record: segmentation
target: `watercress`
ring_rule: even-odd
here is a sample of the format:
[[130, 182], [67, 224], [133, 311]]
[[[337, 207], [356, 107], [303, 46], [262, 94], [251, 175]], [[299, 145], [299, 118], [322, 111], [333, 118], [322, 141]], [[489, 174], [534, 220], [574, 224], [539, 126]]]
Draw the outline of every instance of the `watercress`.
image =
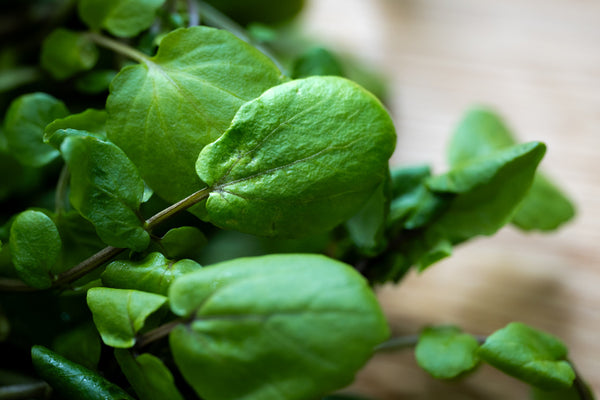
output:
[[[357, 371], [377, 352], [414, 345], [417, 363], [437, 379], [457, 379], [474, 371], [483, 361], [531, 385], [534, 399], [593, 398], [559, 339], [521, 323], [513, 323], [485, 338], [472, 336], [456, 327], [427, 327], [418, 335], [390, 339], [390, 330], [372, 289], [377, 284], [399, 280], [412, 268], [423, 270], [452, 253], [453, 247], [481, 235], [492, 235], [509, 222], [524, 230], [553, 230], [571, 218], [575, 211], [569, 199], [537, 169], [546, 149], [542, 142], [518, 143], [496, 114], [486, 109], [471, 109], [457, 129], [450, 146], [448, 172], [435, 175], [428, 166], [388, 166], [397, 139], [393, 123], [380, 97], [382, 85], [330, 50], [301, 44], [270, 24], [286, 22], [302, 8], [302, 1], [275, 2], [168, 0], [54, 1], [56, 8], [42, 28], [0, 50], [0, 62], [10, 65], [0, 76], [0, 105], [5, 109], [0, 134], [0, 165], [6, 172], [0, 182], [0, 345], [0, 398], [270, 400], [359, 399], [332, 393], [350, 384]], [[37, 10], [45, 2], [33, 1], [22, 7]], [[40, 68], [31, 64], [39, 56]]]

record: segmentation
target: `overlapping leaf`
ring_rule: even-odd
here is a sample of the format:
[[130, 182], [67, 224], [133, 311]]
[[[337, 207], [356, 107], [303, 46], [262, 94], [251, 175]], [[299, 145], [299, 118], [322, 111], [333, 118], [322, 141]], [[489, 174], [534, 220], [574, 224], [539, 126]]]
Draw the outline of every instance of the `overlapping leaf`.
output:
[[203, 148], [197, 163], [198, 174], [212, 189], [206, 204], [207, 219], [221, 227], [264, 236], [278, 236], [299, 237], [330, 229], [355, 214], [387, 176], [387, 162], [394, 149], [396, 136], [393, 124], [389, 116], [377, 99], [356, 84], [342, 78], [332, 77], [312, 77], [283, 84], [269, 90], [256, 100], [246, 103], [237, 114], [229, 130], [220, 139]]
[[281, 73], [271, 61], [259, 51], [225, 31], [204, 27], [194, 27], [187, 29], [179, 29], [167, 35], [161, 42], [157, 55], [142, 64], [128, 67], [121, 71], [113, 82], [107, 104], [109, 118], [107, 127], [109, 139], [123, 149], [139, 169], [144, 179], [157, 194], [169, 202], [176, 202], [203, 186], [195, 172], [194, 164], [201, 149], [207, 144], [215, 140], [227, 129], [236, 112], [242, 104], [257, 97], [267, 89], [282, 82]]
[[57, 119], [46, 126], [43, 138], [45, 142], [60, 150], [60, 146], [65, 137], [74, 135], [81, 136], [93, 136], [102, 139], [106, 139], [106, 123], [107, 115], [104, 110], [88, 109], [80, 113], [70, 115], [64, 118]]
[[317, 397], [348, 384], [355, 373], [371, 355], [373, 348], [387, 337], [388, 329], [382, 312], [371, 290], [364, 279], [348, 265], [321, 256], [296, 254], [243, 258], [217, 264], [179, 278], [172, 284], [169, 294], [170, 307], [178, 315], [192, 318], [191, 322], [177, 326], [170, 334], [170, 344], [175, 361], [185, 378], [201, 397], [216, 400], [232, 399], [261, 400], [281, 399], [300, 400]]
[[140, 251], [146, 248], [150, 239], [148, 234], [143, 227], [143, 223], [137, 214], [144, 192], [144, 184], [135, 167], [120, 148], [111, 143], [100, 140], [92, 136], [82, 136], [74, 135], [64, 139], [61, 146], [61, 151], [71, 171], [71, 186], [70, 199], [73, 206], [87, 219], [93, 223], [100, 238], [106, 243], [112, 246], [129, 248]]

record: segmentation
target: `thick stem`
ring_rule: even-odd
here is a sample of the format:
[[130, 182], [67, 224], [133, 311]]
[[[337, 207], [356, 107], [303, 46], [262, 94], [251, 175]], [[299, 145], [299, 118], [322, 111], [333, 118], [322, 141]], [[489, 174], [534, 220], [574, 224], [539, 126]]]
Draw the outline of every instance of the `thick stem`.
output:
[[109, 261], [127, 249], [107, 246], [87, 259], [61, 274], [57, 277], [52, 286], [55, 287], [77, 280], [98, 267]]
[[107, 48], [132, 59], [141, 63], [145, 63], [150, 61], [149, 57], [145, 54], [125, 44], [95, 32], [89, 32], [85, 36], [95, 43], [103, 47]]
[[207, 187], [196, 192], [177, 203], [158, 213], [146, 220], [145, 224], [145, 228], [149, 233], [158, 225], [170, 218], [176, 214], [189, 208], [207, 198], [210, 193], [210, 188]]
[[142, 348], [153, 342], [158, 340], [168, 335], [176, 326], [187, 322], [187, 319], [182, 318], [171, 321], [156, 328], [144, 334], [137, 339], [135, 344], [135, 348], [138, 349]]

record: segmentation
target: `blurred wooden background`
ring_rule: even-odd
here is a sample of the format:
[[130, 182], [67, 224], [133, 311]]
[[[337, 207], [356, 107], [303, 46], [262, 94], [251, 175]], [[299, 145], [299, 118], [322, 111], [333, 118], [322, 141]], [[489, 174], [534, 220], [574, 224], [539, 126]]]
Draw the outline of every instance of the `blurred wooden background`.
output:
[[[516, 319], [560, 336], [568, 345], [579, 370], [600, 395], [600, 187], [600, 0], [509, 0], [490, 2], [475, 0], [311, 0], [304, 16], [306, 31], [335, 49], [354, 54], [383, 71], [388, 76], [392, 97], [390, 105], [399, 135], [394, 164], [432, 163], [437, 173], [445, 170], [445, 148], [452, 130], [469, 105], [487, 104], [501, 113], [522, 141], [541, 140], [549, 146], [542, 168], [566, 189], [578, 206], [578, 219], [553, 235], [525, 234], [508, 227], [492, 238], [481, 238], [460, 247], [453, 256], [417, 277], [415, 273], [399, 285], [382, 287], [379, 294], [395, 333], [416, 333], [425, 324], [456, 323], [471, 333], [486, 334]], [[352, 390], [381, 399], [527, 399], [528, 387], [487, 367], [460, 383], [438, 383], [417, 368], [411, 352], [377, 356], [359, 376]]]

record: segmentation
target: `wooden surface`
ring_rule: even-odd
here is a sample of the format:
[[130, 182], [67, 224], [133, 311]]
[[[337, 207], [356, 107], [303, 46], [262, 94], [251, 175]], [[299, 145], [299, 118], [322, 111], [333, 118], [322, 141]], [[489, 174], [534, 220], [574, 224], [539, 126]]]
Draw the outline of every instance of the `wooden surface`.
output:
[[[392, 95], [390, 106], [400, 136], [393, 164], [432, 163], [437, 173], [445, 171], [444, 150], [450, 134], [465, 109], [474, 104], [487, 104], [501, 113], [522, 140], [542, 140], [549, 146], [542, 168], [565, 187], [578, 206], [578, 219], [553, 235], [525, 234], [507, 227], [494, 237], [475, 240], [459, 248], [453, 256], [419, 276], [411, 275], [398, 286], [385, 286], [378, 292], [395, 333], [415, 333], [425, 324], [455, 323], [472, 333], [486, 334], [516, 319], [558, 335], [567, 343], [582, 374], [600, 395], [600, 157], [600, 0], [508, 0], [492, 2], [470, 0], [312, 0], [304, 15], [306, 29], [321, 41], [367, 61], [388, 74]], [[353, 390], [382, 399], [527, 399], [527, 386], [485, 367], [462, 383], [438, 383], [419, 371], [410, 352], [377, 356], [358, 377]]]

